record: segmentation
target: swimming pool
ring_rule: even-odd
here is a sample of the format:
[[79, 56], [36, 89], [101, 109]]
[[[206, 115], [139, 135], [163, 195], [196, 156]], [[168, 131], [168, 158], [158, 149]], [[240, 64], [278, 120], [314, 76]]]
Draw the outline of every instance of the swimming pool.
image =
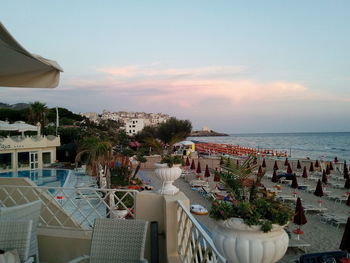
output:
[[63, 187], [69, 176], [70, 172], [70, 170], [58, 169], [44, 169], [42, 170], [27, 170], [23, 171], [11, 172], [0, 173], [0, 178], [3, 177], [8, 178], [6, 177], [28, 178], [32, 180], [36, 185], [41, 186], [59, 187]]

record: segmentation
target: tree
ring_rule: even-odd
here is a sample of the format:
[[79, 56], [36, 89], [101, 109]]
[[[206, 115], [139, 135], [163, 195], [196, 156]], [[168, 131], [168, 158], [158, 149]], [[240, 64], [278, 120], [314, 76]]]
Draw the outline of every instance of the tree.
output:
[[188, 120], [179, 120], [173, 117], [166, 121], [166, 122], [162, 123], [158, 126], [157, 137], [158, 138], [163, 142], [167, 144], [169, 144], [172, 139], [173, 141], [175, 136], [178, 137], [186, 138], [191, 132], [192, 130], [192, 125], [190, 121]]
[[91, 169], [92, 173], [92, 175], [96, 175], [96, 169], [95, 169], [97, 164], [101, 164], [103, 166], [107, 164], [111, 157], [112, 153], [112, 146], [110, 142], [108, 141], [102, 141], [95, 137], [87, 137], [89, 138], [84, 138], [80, 143], [79, 147], [79, 151], [76, 157], [76, 163], [80, 161], [82, 158], [82, 156], [86, 156], [87, 166]]
[[47, 118], [48, 108], [45, 103], [42, 103], [38, 101], [34, 101], [36, 102], [30, 103], [29, 114], [28, 118], [31, 123], [35, 125], [39, 122], [41, 124], [42, 130], [45, 126]]

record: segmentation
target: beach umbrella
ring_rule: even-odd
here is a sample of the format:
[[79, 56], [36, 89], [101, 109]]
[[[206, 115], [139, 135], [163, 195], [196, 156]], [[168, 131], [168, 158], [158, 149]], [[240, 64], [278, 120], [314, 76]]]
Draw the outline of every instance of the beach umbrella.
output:
[[220, 175], [217, 169], [215, 169], [214, 178], [213, 180], [216, 182], [220, 182]]
[[348, 195], [348, 198], [346, 204], [348, 206], [350, 206], [350, 195]]
[[349, 177], [349, 172], [348, 168], [346, 164], [346, 161], [344, 161], [344, 170], [343, 168], [344, 179], [348, 179]]
[[322, 179], [322, 183], [327, 184], [328, 182], [328, 180], [325, 170], [323, 170]]
[[298, 197], [297, 200], [296, 204], [295, 213], [293, 219], [293, 223], [299, 226], [296, 230], [295, 230], [292, 232], [298, 235], [297, 239], [298, 238], [299, 239], [299, 235], [304, 233], [305, 232], [301, 231], [301, 226], [307, 223], [307, 219], [306, 218], [304, 209], [302, 205], [300, 197]]
[[328, 163], [326, 166], [326, 171], [325, 171], [327, 175], [330, 175], [330, 171]]
[[192, 159], [192, 162], [190, 168], [191, 170], [195, 170], [196, 169], [194, 159]]
[[266, 163], [264, 158], [261, 166], [262, 168], [266, 168]]
[[350, 178], [349, 178], [347, 179], [346, 179], [345, 183], [344, 188], [349, 189], [350, 189]]
[[308, 176], [306, 166], [304, 166], [302, 177], [305, 178], [309, 177]]
[[277, 183], [279, 181], [277, 175], [276, 170], [274, 170], [273, 173], [271, 180], [273, 183]]
[[206, 177], [210, 177], [210, 173], [209, 170], [208, 165], [206, 165], [205, 172], [204, 176]]
[[329, 164], [329, 167], [330, 171], [334, 170], [332, 163], [331, 161]]
[[190, 166], [190, 162], [188, 156], [186, 159], [185, 166]]
[[298, 159], [297, 165], [297, 169], [301, 169], [301, 164], [299, 160]]
[[318, 197], [322, 197], [324, 195], [323, 192], [321, 180], [319, 179], [315, 190], [314, 193], [314, 195]]
[[290, 162], [289, 164], [288, 162], [287, 173], [288, 174], [292, 174], [293, 172], [291, 168]]
[[299, 188], [298, 187], [298, 184], [296, 176], [294, 174], [292, 181], [291, 187], [295, 189]]
[[200, 174], [201, 172], [201, 166], [199, 160], [198, 161], [197, 166], [196, 173]]
[[288, 166], [289, 162], [288, 163], [288, 158], [286, 158], [284, 164], [284, 166]]
[[350, 217], [348, 217], [347, 223], [345, 227], [344, 233], [342, 238], [341, 243], [339, 248], [348, 252], [349, 254], [350, 252]]
[[314, 166], [312, 162], [311, 161], [309, 171], [312, 172], [314, 172]]
[[315, 168], [319, 168], [320, 167], [319, 162], [317, 159], [314, 166]]
[[277, 164], [277, 163], [276, 159], [274, 165], [273, 169], [275, 170], [279, 170], [279, 168]]
[[260, 177], [263, 173], [262, 167], [263, 166], [259, 165], [258, 172], [258, 177], [260, 174]]

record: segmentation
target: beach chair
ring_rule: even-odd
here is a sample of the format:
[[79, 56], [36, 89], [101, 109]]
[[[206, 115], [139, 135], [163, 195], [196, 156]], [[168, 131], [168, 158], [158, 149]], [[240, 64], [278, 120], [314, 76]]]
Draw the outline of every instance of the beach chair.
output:
[[31, 235], [33, 220], [27, 220], [25, 221], [0, 221], [0, 248], [6, 252], [15, 249], [18, 254], [20, 261], [26, 263], [33, 262], [33, 258], [29, 256], [31, 239]]
[[32, 226], [31, 230], [30, 241], [29, 256], [35, 258], [35, 262], [39, 262], [38, 244], [37, 237], [37, 227], [38, 227], [42, 202], [41, 200], [37, 200], [26, 204], [16, 206], [8, 207], [0, 207], [0, 222], [7, 221], [32, 220]]
[[69, 263], [85, 262], [96, 263], [104, 262], [102, 263], [126, 262], [124, 263], [133, 262], [148, 262], [144, 257], [144, 252], [146, 239], [146, 235], [148, 226], [148, 222], [136, 219], [131, 220], [119, 219], [109, 219], [101, 218], [95, 220], [92, 236], [90, 254], [89, 256], [85, 255], [69, 261]]

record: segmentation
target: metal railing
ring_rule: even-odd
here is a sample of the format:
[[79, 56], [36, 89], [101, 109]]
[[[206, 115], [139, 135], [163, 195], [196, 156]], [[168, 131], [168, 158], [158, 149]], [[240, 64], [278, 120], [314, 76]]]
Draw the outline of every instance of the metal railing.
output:
[[0, 185], [0, 204], [4, 206], [12, 206], [27, 203], [39, 199], [43, 201], [43, 204], [40, 217], [40, 222], [41, 226], [66, 228], [83, 229], [90, 230], [96, 218], [113, 218], [118, 217], [118, 213], [117, 208], [127, 210], [127, 218], [135, 218], [135, 197], [138, 191], [134, 190], [112, 189], [82, 188], [75, 188], [26, 186], [4, 185]]
[[205, 231], [197, 221], [191, 214], [181, 201], [178, 201], [177, 215], [178, 237], [178, 251], [180, 258], [183, 263], [192, 262], [198, 263], [201, 262], [208, 262], [213, 263], [220, 262], [226, 262], [225, 258], [219, 254], [211, 238]]

